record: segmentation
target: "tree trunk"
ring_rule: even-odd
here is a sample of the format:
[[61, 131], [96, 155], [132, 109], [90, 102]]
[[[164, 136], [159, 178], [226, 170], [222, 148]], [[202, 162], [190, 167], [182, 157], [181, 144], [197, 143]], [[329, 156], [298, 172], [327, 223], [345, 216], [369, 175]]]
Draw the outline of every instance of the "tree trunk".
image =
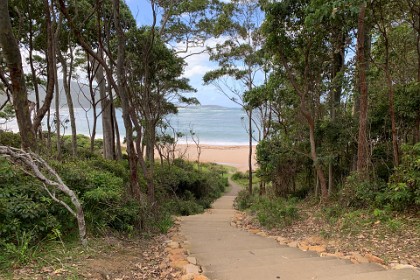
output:
[[322, 198], [323, 200], [327, 200], [328, 198], [328, 193], [327, 184], [324, 172], [321, 165], [319, 163], [317, 156], [316, 146], [315, 139], [315, 125], [313, 119], [306, 116], [308, 123], [309, 127], [310, 139], [311, 153], [311, 157], [314, 163], [315, 169], [317, 173], [317, 176], [319, 180]]
[[156, 139], [156, 126], [153, 121], [146, 119], [146, 153], [147, 171], [145, 175], [147, 183], [148, 193], [148, 199], [150, 204], [153, 205], [155, 202], [155, 190], [153, 176], [154, 178], [154, 166], [155, 162], [154, 157], [154, 151]]
[[248, 168], [249, 172], [248, 181], [248, 193], [251, 195], [253, 191], [253, 181], [252, 174], [253, 176], [252, 163], [252, 153], [253, 149], [252, 142], [252, 109], [249, 109], [248, 116], [249, 136], [249, 143], [248, 162]]
[[36, 150], [35, 133], [32, 124], [29, 108], [25, 78], [22, 66], [22, 59], [18, 43], [14, 35], [9, 14], [8, 1], [6, 0], [0, 0], [0, 45], [2, 49], [2, 53], [9, 70], [12, 90], [13, 104], [21, 138], [22, 148], [26, 150]]
[[[63, 85], [66, 97], [67, 104], [69, 112], [71, 129], [72, 133], [72, 154], [75, 158], [77, 155], [77, 134], [75, 118], [74, 107], [72, 98], [71, 93], [71, 71], [68, 70], [68, 65], [66, 60], [63, 56], [60, 50], [58, 50], [57, 55], [57, 57], [62, 67], [63, 83]], [[71, 54], [72, 49], [71, 51], [70, 49], [70, 55], [73, 56], [72, 52]], [[69, 68], [72, 68], [71, 64]]]
[[357, 65], [360, 100], [359, 123], [357, 163], [357, 171], [361, 176], [365, 177], [368, 175], [369, 159], [369, 152], [367, 132], [368, 108], [368, 89], [366, 77], [366, 71], [367, 69], [365, 53], [366, 48], [365, 43], [365, 34], [366, 30], [365, 25], [366, 3], [362, 3], [360, 7], [358, 19], [357, 50]]
[[[95, 77], [99, 87], [99, 91], [100, 95], [102, 115], [101, 114], [102, 120], [103, 142], [103, 155], [105, 159], [115, 159], [114, 147], [113, 134], [113, 123], [111, 103], [111, 98], [107, 94], [106, 81], [103, 68], [99, 63], [95, 72]], [[103, 58], [102, 50], [101, 48], [98, 54]]]
[[[331, 77], [331, 83], [332, 83], [330, 95], [331, 103], [331, 122], [336, 122], [336, 118], [337, 110], [339, 107], [341, 99], [342, 84], [342, 80], [338, 78], [340, 73], [343, 69], [344, 64], [345, 42], [345, 34], [339, 26], [335, 26], [334, 33], [332, 40], [333, 50], [332, 60]], [[330, 196], [333, 192], [334, 186], [334, 176], [333, 161], [336, 159], [332, 158], [328, 165], [328, 192]]]
[[51, 18], [50, 7], [48, 0], [44, 0], [44, 11], [46, 19], [46, 25], [47, 47], [46, 51], [47, 65], [47, 77], [46, 94], [44, 102], [37, 112], [33, 122], [34, 131], [38, 131], [41, 125], [41, 123], [45, 115], [51, 108], [51, 104], [53, 97], [55, 84], [55, 80], [56, 56], [55, 58], [56, 51], [54, 48], [55, 43], [54, 42], [56, 38], [54, 38], [54, 34], [52, 26]]
[[140, 190], [138, 182], [137, 165], [137, 161], [133, 141], [133, 133], [132, 124], [129, 113], [129, 102], [127, 94], [125, 89], [126, 85], [124, 69], [125, 53], [125, 36], [123, 32], [122, 28], [120, 24], [120, 0], [113, 0], [113, 6], [114, 22], [116, 30], [118, 43], [118, 51], [116, 71], [117, 78], [118, 82], [117, 85], [117, 89], [121, 102], [124, 125], [126, 130], [127, 150], [128, 157], [129, 161], [130, 171], [130, 179], [131, 195], [140, 201]]

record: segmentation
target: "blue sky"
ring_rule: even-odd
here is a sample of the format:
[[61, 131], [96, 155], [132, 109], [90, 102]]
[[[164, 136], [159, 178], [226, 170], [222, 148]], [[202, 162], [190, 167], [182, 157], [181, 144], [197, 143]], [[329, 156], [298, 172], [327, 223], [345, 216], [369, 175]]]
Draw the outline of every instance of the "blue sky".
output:
[[[197, 98], [202, 105], [216, 105], [228, 107], [238, 107], [238, 105], [233, 102], [217, 90], [217, 88], [212, 85], [203, 85], [202, 77], [206, 72], [216, 68], [217, 64], [209, 61], [209, 56], [206, 54], [201, 54], [197, 55], [193, 55], [187, 58], [186, 61], [188, 65], [186, 66], [184, 76], [190, 79], [190, 83], [198, 92], [186, 95], [190, 97], [193, 96]], [[152, 13], [150, 3], [148, 0], [126, 0], [126, 2], [129, 7], [139, 26], [152, 24]], [[213, 45], [217, 43], [215, 39], [206, 41], [206, 45]], [[202, 48], [194, 48], [191, 52], [198, 52], [204, 49]]]

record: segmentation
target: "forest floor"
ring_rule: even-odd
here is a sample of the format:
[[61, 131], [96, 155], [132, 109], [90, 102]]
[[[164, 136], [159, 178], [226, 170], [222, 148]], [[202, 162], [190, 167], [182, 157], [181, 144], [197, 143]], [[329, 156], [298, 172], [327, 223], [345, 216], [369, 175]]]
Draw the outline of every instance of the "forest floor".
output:
[[327, 215], [320, 204], [314, 205], [306, 203], [299, 204], [300, 218], [291, 225], [282, 228], [270, 229], [262, 227], [252, 213], [238, 211], [232, 221], [232, 225], [254, 233], [272, 238], [276, 238], [279, 243], [286, 244], [292, 247], [298, 247], [303, 250], [313, 250], [325, 255], [332, 255], [342, 258], [349, 259], [356, 263], [369, 262], [375, 262], [392, 269], [397, 269], [414, 266], [420, 269], [420, 217], [418, 213], [392, 216], [373, 214], [368, 211], [359, 210], [347, 213], [341, 216]]
[[90, 245], [85, 249], [75, 244], [63, 246], [56, 244], [50, 248], [44, 248], [37, 253], [29, 264], [23, 267], [13, 269], [7, 274], [0, 274], [0, 279], [116, 279], [145, 279], [168, 280], [180, 278], [181, 272], [170, 267], [166, 249], [167, 235], [160, 235], [152, 238], [124, 238], [116, 237], [94, 238], [90, 239]]

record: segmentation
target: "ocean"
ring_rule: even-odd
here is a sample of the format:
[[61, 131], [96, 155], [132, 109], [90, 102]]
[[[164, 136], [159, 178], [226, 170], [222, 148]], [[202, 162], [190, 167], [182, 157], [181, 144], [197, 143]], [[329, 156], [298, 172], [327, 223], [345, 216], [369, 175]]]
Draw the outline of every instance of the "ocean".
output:
[[[171, 125], [177, 132], [181, 132], [184, 136], [179, 139], [179, 143], [193, 143], [191, 138], [190, 131], [192, 129], [199, 140], [201, 144], [229, 146], [228, 145], [248, 145], [247, 122], [246, 113], [240, 108], [231, 108], [216, 106], [190, 106], [192, 107], [180, 108], [177, 115], [170, 115], [166, 118]], [[92, 111], [86, 112], [82, 107], [75, 108], [77, 133], [89, 136], [92, 125]], [[7, 130], [17, 131], [16, 121], [5, 123], [0, 119], [0, 129]], [[123, 124], [121, 111], [117, 110], [117, 116], [121, 137], [125, 135], [124, 125]], [[97, 127], [96, 138], [102, 138], [102, 132], [101, 117], [99, 117]], [[68, 119], [68, 112], [67, 108], [61, 108], [60, 115], [62, 120]], [[68, 135], [71, 133], [70, 124], [69, 122], [65, 124], [64, 134]]]

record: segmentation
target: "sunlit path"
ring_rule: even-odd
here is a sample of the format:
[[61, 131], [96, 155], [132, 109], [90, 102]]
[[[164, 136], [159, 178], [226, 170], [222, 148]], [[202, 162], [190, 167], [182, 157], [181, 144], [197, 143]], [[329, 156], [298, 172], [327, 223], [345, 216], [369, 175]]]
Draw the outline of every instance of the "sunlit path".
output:
[[246, 232], [229, 225], [235, 211], [231, 206], [240, 187], [230, 181], [231, 188], [226, 194], [215, 202], [212, 209], [206, 213], [198, 215], [184, 217], [181, 224], [181, 233], [187, 238], [187, 248], [192, 256], [196, 257], [206, 276], [213, 280], [250, 280], [273, 279], [298, 280], [312, 279], [365, 280], [391, 280], [404, 279], [415, 280], [420, 279], [420, 273], [411, 269], [397, 270], [386, 270], [377, 264], [353, 264], [347, 260], [343, 260], [332, 257], [320, 257], [314, 252], [305, 252], [295, 248], [279, 245], [276, 241]]

